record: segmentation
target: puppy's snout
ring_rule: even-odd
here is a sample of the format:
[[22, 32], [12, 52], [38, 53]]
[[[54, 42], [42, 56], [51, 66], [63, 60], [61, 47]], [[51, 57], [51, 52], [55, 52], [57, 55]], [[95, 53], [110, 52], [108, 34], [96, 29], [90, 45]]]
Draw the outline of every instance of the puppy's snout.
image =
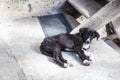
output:
[[86, 41], [85, 43], [88, 44], [91, 42], [90, 36]]

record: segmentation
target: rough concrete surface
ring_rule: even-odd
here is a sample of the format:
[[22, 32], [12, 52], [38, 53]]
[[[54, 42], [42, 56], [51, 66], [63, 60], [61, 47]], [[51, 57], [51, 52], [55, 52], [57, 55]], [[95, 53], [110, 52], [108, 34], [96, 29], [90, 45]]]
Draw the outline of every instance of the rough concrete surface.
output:
[[14, 55], [11, 54], [12, 52], [9, 47], [4, 38], [3, 37], [3, 36], [7, 37], [9, 36], [5, 36], [6, 32], [4, 34], [4, 29], [3, 31], [2, 27], [0, 23], [0, 33], [1, 31], [0, 36], [0, 80], [26, 80], [26, 77], [25, 79], [24, 74], [22, 68], [21, 69], [17, 62], [17, 60]]
[[49, 14], [58, 13], [59, 8], [63, 5], [66, 0], [0, 0], [0, 14], [4, 20], [5, 19], [7, 18], [7, 19], [11, 18], [9, 19], [15, 19], [25, 17], [36, 16], [40, 16]]
[[25, 80], [23, 79], [30, 80], [119, 80], [120, 72], [120, 54], [115, 51], [110, 47], [103, 41], [100, 39], [97, 41], [95, 40], [92, 42], [90, 50], [87, 52], [90, 52], [94, 54], [95, 60], [94, 64], [91, 64], [91, 66], [83, 66], [81, 63], [80, 59], [75, 55], [71, 53], [63, 53], [63, 55], [68, 61], [73, 63], [74, 67], [62, 68], [55, 63], [54, 63], [53, 59], [42, 54], [41, 53], [39, 49], [40, 44], [44, 38], [44, 35], [38, 20], [37, 18], [25, 18], [27, 19], [23, 19], [12, 21], [8, 21], [0, 22], [0, 68], [0, 80]]

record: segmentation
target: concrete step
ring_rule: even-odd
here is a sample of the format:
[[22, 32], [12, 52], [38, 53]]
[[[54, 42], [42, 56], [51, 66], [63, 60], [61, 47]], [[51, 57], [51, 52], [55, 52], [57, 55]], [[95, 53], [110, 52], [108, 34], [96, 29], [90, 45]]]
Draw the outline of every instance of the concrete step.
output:
[[64, 14], [64, 15], [69, 23], [73, 29], [79, 25], [80, 24], [75, 18], [68, 14]]
[[105, 42], [110, 46], [116, 51], [120, 54], [120, 47], [119, 47], [111, 40], [106, 40]]
[[[120, 44], [116, 45], [118, 44], [114, 43], [114, 39], [118, 38], [119, 40], [120, 38], [120, 27], [119, 29], [120, 22], [120, 18], [118, 17], [116, 18], [111, 21], [113, 25], [110, 27], [114, 27], [113, 28], [115, 32], [116, 33], [112, 32], [113, 33], [115, 34], [109, 34], [111, 33], [107, 34], [108, 31], [106, 31], [106, 27], [105, 26], [103, 27], [99, 30], [98, 30], [101, 35], [101, 38], [110, 46], [116, 51], [119, 53], [120, 53], [120, 47], [118, 45]], [[119, 43], [119, 41], [116, 42]]]
[[91, 66], [83, 66], [81, 63], [80, 59], [75, 55], [71, 53], [63, 53], [63, 55], [68, 61], [73, 63], [74, 67], [62, 68], [55, 63], [52, 58], [48, 57], [44, 55], [40, 52], [39, 48], [41, 41], [45, 38], [43, 37], [44, 35], [41, 26], [39, 25], [39, 21], [36, 19], [23, 19], [21, 20], [15, 21], [11, 23], [9, 23], [7, 24], [12, 26], [9, 29], [8, 27], [9, 32], [7, 33], [10, 38], [7, 41], [12, 52], [15, 56], [21, 68], [22, 68], [26, 78], [28, 79], [26, 80], [80, 80], [78, 79], [85, 80], [89, 80], [87, 79], [94, 80], [119, 80], [120, 72], [120, 55], [109, 46], [102, 40], [101, 39], [97, 41], [95, 40], [92, 42], [91, 47], [88, 52], [90, 52], [94, 54], [95, 60], [94, 64], [91, 64]]
[[[23, 72], [27, 80], [81, 80], [119, 80], [120, 72], [120, 55], [109, 46], [102, 40], [100, 38], [97, 42], [96, 39], [92, 42], [91, 47], [88, 52], [90, 52], [94, 54], [95, 60], [94, 64], [91, 64], [91, 66], [83, 66], [81, 63], [80, 59], [75, 54], [69, 53], [63, 53], [64, 58], [73, 63], [74, 67], [62, 68], [55, 63], [52, 58], [49, 57], [42, 54], [39, 49], [40, 44], [44, 38], [44, 34], [37, 18], [29, 18], [27, 19], [20, 19], [20, 20], [2, 23], [0, 25], [5, 27], [2, 28], [4, 29], [0, 29], [2, 32], [3, 33], [0, 37], [3, 35], [4, 38], [3, 38], [6, 42], [8, 44], [9, 48], [19, 64], [21, 69], [23, 69]], [[4, 70], [1, 69], [0, 75]], [[10, 80], [10, 79], [4, 79], [6, 80]], [[11, 78], [15, 78], [14, 76]], [[15, 80], [16, 79], [12, 79], [11, 80]], [[2, 31], [5, 30], [4, 32]], [[6, 74], [3, 76], [4, 77]], [[4, 36], [5, 34], [5, 38]]]
[[83, 15], [87, 17], [90, 17], [99, 10], [102, 6], [95, 1], [93, 0], [68, 0], [69, 3], [77, 10]]
[[18, 19], [26, 17], [37, 16], [42, 16], [46, 15], [59, 13], [59, 8], [61, 8], [63, 4], [64, 4], [66, 0], [19, 0], [21, 1], [17, 0], [0, 0], [0, 12], [3, 12], [1, 13], [0, 14], [0, 19], [11, 19], [9, 20], [14, 19]]

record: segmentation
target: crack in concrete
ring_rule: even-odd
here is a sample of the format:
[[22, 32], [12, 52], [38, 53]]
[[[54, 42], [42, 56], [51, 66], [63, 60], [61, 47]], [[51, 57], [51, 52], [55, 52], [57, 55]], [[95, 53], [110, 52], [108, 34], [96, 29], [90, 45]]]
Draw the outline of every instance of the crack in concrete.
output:
[[19, 72], [17, 72], [17, 73], [19, 80], [27, 80], [24, 72], [22, 68], [21, 69], [18, 61], [15, 55], [13, 54], [11, 53], [13, 53], [9, 47], [10, 46], [6, 44], [7, 48], [7, 53], [8, 57], [14, 60], [15, 60], [15, 61], [19, 68]]
[[28, 9], [29, 14], [32, 10], [32, 8], [31, 4], [29, 4], [27, 5], [29, 10]]
[[11, 50], [8, 48], [8, 51], [10, 52], [7, 52], [8, 56], [14, 59], [16, 63], [19, 67], [20, 72], [18, 73], [17, 74], [20, 80], [24, 80], [22, 79], [27, 80], [24, 72], [22, 68], [20, 70], [20, 66], [18, 61], [16, 57], [14, 56], [16, 55], [13, 55]]

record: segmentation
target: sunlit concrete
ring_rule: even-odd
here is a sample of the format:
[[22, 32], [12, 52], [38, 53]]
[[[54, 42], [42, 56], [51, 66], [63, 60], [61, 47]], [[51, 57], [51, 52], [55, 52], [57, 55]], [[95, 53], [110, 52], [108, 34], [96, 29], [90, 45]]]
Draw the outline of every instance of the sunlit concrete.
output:
[[[87, 52], [89, 52], [93, 53], [95, 58], [94, 63], [89, 66], [83, 66], [81, 63], [80, 59], [75, 55], [71, 53], [63, 53], [63, 55], [69, 62], [73, 63], [74, 66], [73, 67], [63, 68], [54, 63], [53, 59], [42, 54], [41, 53], [39, 49], [39, 47], [41, 43], [44, 38], [45, 37], [40, 24], [37, 18], [25, 18], [23, 19], [11, 21], [1, 21], [0, 24], [0, 41], [3, 41], [1, 42], [0, 43], [0, 55], [1, 53], [0, 60], [0, 70], [0, 80], [25, 80], [23, 79], [30, 80], [89, 80], [119, 80], [120, 72], [120, 54], [118, 53], [109, 46], [102, 40], [100, 38], [97, 42], [96, 39], [92, 42], [90, 50]], [[5, 64], [6, 64], [6, 66], [2, 65]], [[23, 76], [18, 76], [21, 75]], [[12, 63], [11, 61], [12, 59]]]

